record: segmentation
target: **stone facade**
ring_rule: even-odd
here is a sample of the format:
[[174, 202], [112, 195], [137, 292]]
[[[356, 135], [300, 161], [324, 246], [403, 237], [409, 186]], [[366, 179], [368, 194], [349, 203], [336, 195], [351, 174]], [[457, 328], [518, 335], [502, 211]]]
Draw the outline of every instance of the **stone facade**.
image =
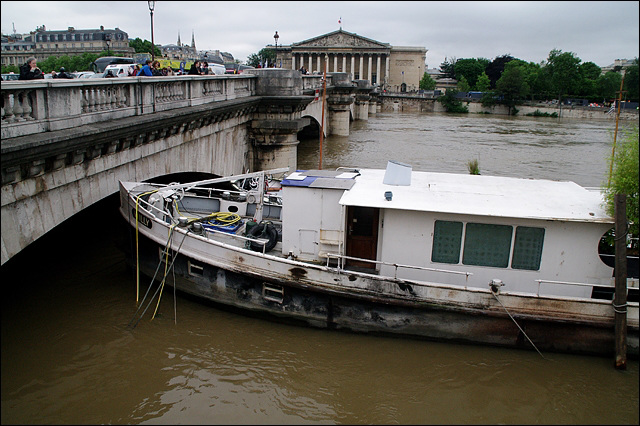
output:
[[58, 30], [48, 31], [43, 25], [28, 35], [19, 37], [15, 36], [2, 36], [1, 60], [3, 66], [13, 65], [19, 66], [25, 63], [27, 58], [31, 56], [36, 57], [37, 61], [42, 61], [51, 56], [69, 56], [80, 55], [84, 53], [100, 53], [108, 51], [115, 55], [121, 54], [129, 57], [134, 53], [134, 49], [129, 46], [128, 34], [118, 28], [106, 30], [103, 26], [98, 29], [77, 29], [70, 27], [66, 30]]
[[327, 73], [341, 72], [349, 73], [352, 80], [368, 80], [371, 85], [377, 85], [391, 91], [404, 91], [417, 90], [422, 76], [426, 69], [425, 65], [427, 49], [422, 47], [394, 47], [389, 44], [373, 40], [341, 29], [336, 31], [286, 46], [279, 46], [276, 50], [276, 67], [300, 70], [303, 65], [310, 74], [322, 74], [326, 68]]

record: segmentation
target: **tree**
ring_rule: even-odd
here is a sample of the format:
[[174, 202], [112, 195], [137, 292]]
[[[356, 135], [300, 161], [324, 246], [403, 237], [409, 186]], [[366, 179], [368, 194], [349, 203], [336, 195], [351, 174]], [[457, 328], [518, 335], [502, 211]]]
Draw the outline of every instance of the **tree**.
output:
[[455, 79], [460, 80], [463, 76], [470, 87], [475, 87], [478, 78], [484, 71], [485, 67], [482, 61], [471, 57], [471, 59], [458, 59], [454, 65]]
[[450, 78], [455, 79], [455, 69], [454, 69], [456, 61], [455, 57], [449, 60], [445, 56], [445, 61], [441, 64], [440, 69], [441, 73], [443, 74], [445, 78]]
[[147, 40], [143, 40], [139, 38], [134, 39], [129, 41], [129, 47], [133, 47], [136, 53], [152, 53], [152, 50], [154, 50], [154, 57], [161, 57], [162, 53], [160, 49], [156, 46], [152, 46], [151, 42]]
[[495, 89], [496, 82], [500, 77], [504, 69], [505, 65], [509, 62], [515, 58], [507, 54], [501, 56], [497, 57], [485, 67], [485, 71], [491, 83], [490, 87]]
[[632, 101], [638, 102], [639, 98], [639, 85], [638, 62], [637, 56], [634, 61], [633, 65], [626, 68], [624, 83], [624, 89], [622, 89], [626, 91], [626, 98]]
[[481, 92], [485, 92], [489, 91], [490, 87], [490, 80], [486, 73], [484, 71], [478, 78], [475, 88], [476, 90]]
[[598, 78], [597, 83], [597, 94], [602, 97], [604, 103], [605, 102], [618, 98], [617, 92], [621, 89], [620, 88], [622, 78], [621, 74], [614, 71], [609, 71]]
[[592, 62], [585, 62], [579, 65], [579, 69], [581, 76], [585, 79], [596, 80], [601, 74], [601, 68]]
[[276, 54], [274, 49], [268, 48], [263, 48], [256, 54], [250, 54], [247, 59], [247, 65], [252, 66], [257, 68], [265, 66], [266, 63], [274, 63], [276, 59]]
[[467, 79], [463, 76], [462, 76], [458, 79], [457, 88], [459, 92], [468, 92], [470, 89], [470, 85], [467, 81]]
[[612, 163], [612, 174], [610, 180], [604, 188], [604, 198], [606, 202], [606, 208], [609, 215], [614, 216], [615, 210], [614, 198], [616, 194], [627, 194], [627, 204], [626, 209], [627, 217], [627, 221], [630, 222], [629, 232], [632, 244], [631, 248], [633, 253], [637, 255], [638, 251], [639, 220], [640, 216], [639, 211], [639, 141], [638, 126], [635, 127], [623, 129], [621, 133], [622, 136], [614, 154], [614, 158], [609, 158]]
[[528, 95], [529, 87], [524, 78], [524, 74], [521, 67], [517, 62], [511, 62], [505, 66], [505, 69], [500, 78], [496, 84], [496, 94], [503, 96], [503, 103], [509, 107], [509, 115], [511, 115], [511, 111], [514, 106]]
[[579, 65], [581, 61], [573, 52], [563, 52], [557, 49], [553, 49], [549, 54], [545, 68], [551, 84], [551, 88], [558, 97], [558, 101], [561, 105], [563, 96], [572, 92], [575, 88], [580, 79]]
[[433, 79], [429, 74], [425, 72], [419, 84], [419, 88], [423, 90], [434, 90], [436, 86], [436, 82]]
[[468, 113], [468, 108], [462, 104], [460, 100], [456, 98], [457, 90], [453, 89], [449, 89], [445, 91], [445, 95], [438, 97], [437, 101], [441, 103], [449, 113]]

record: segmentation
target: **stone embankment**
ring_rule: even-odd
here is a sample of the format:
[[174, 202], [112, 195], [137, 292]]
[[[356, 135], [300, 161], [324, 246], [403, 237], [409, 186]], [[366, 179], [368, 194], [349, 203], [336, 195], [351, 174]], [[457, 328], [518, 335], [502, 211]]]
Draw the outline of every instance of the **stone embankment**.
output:
[[[610, 107], [588, 107], [563, 105], [561, 109], [557, 105], [553, 105], [544, 103], [531, 103], [533, 104], [517, 105], [518, 116], [524, 116], [535, 113], [536, 110], [542, 113], [550, 114], [555, 113], [560, 117], [564, 118], [577, 119], [615, 120], [616, 113], [609, 113]], [[381, 111], [422, 112], [447, 112], [441, 103], [432, 98], [428, 98], [416, 96], [394, 96], [387, 95], [380, 97], [382, 104]], [[469, 101], [463, 101], [463, 105], [467, 106], [470, 114], [484, 114], [507, 115], [509, 114], [508, 108], [503, 105], [497, 105], [489, 108], [482, 106], [481, 102]], [[639, 115], [638, 110], [622, 110], [620, 113], [620, 120], [633, 121], [638, 121]]]

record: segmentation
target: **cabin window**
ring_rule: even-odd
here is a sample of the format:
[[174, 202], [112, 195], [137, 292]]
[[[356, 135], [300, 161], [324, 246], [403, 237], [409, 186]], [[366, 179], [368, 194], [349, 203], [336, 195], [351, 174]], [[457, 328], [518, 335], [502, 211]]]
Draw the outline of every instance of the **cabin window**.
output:
[[463, 264], [506, 268], [508, 267], [512, 233], [512, 226], [503, 225], [468, 223], [466, 229], [463, 258]]
[[[464, 246], [462, 263], [466, 265], [473, 265], [505, 268], [509, 267], [509, 260], [513, 230], [513, 226], [491, 224], [467, 223], [464, 233]], [[518, 226], [516, 229], [510, 268], [525, 270], [539, 270], [541, 259], [545, 230], [541, 228]], [[463, 222], [437, 220], [434, 225], [433, 244], [431, 258], [432, 262], [455, 264], [460, 263], [460, 254], [462, 250]]]
[[459, 262], [461, 246], [462, 232], [463, 225], [462, 222], [444, 221], [437, 220], [435, 223], [434, 232], [432, 256], [432, 261], [435, 262], [456, 264]]
[[540, 228], [526, 227], [520, 226], [516, 228], [516, 232], [512, 262], [512, 269], [539, 270], [544, 237], [544, 229]]

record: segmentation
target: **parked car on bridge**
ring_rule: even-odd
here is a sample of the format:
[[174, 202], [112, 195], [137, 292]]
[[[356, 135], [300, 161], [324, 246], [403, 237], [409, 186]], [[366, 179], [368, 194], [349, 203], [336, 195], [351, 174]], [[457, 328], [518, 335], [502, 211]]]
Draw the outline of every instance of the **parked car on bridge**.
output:
[[79, 72], [73, 73], [74, 74], [76, 78], [81, 79], [92, 78], [90, 77], [96, 74], [96, 73], [92, 71], [83, 71]]
[[106, 66], [104, 73], [105, 78], [110, 72], [113, 76], [121, 78], [131, 76], [134, 68], [134, 64], [111, 64]]
[[242, 74], [244, 70], [251, 69], [255, 69], [254, 67], [246, 65], [238, 64], [233, 63], [233, 64], [230, 63], [225, 65], [226, 66], [226, 70], [225, 74]]

